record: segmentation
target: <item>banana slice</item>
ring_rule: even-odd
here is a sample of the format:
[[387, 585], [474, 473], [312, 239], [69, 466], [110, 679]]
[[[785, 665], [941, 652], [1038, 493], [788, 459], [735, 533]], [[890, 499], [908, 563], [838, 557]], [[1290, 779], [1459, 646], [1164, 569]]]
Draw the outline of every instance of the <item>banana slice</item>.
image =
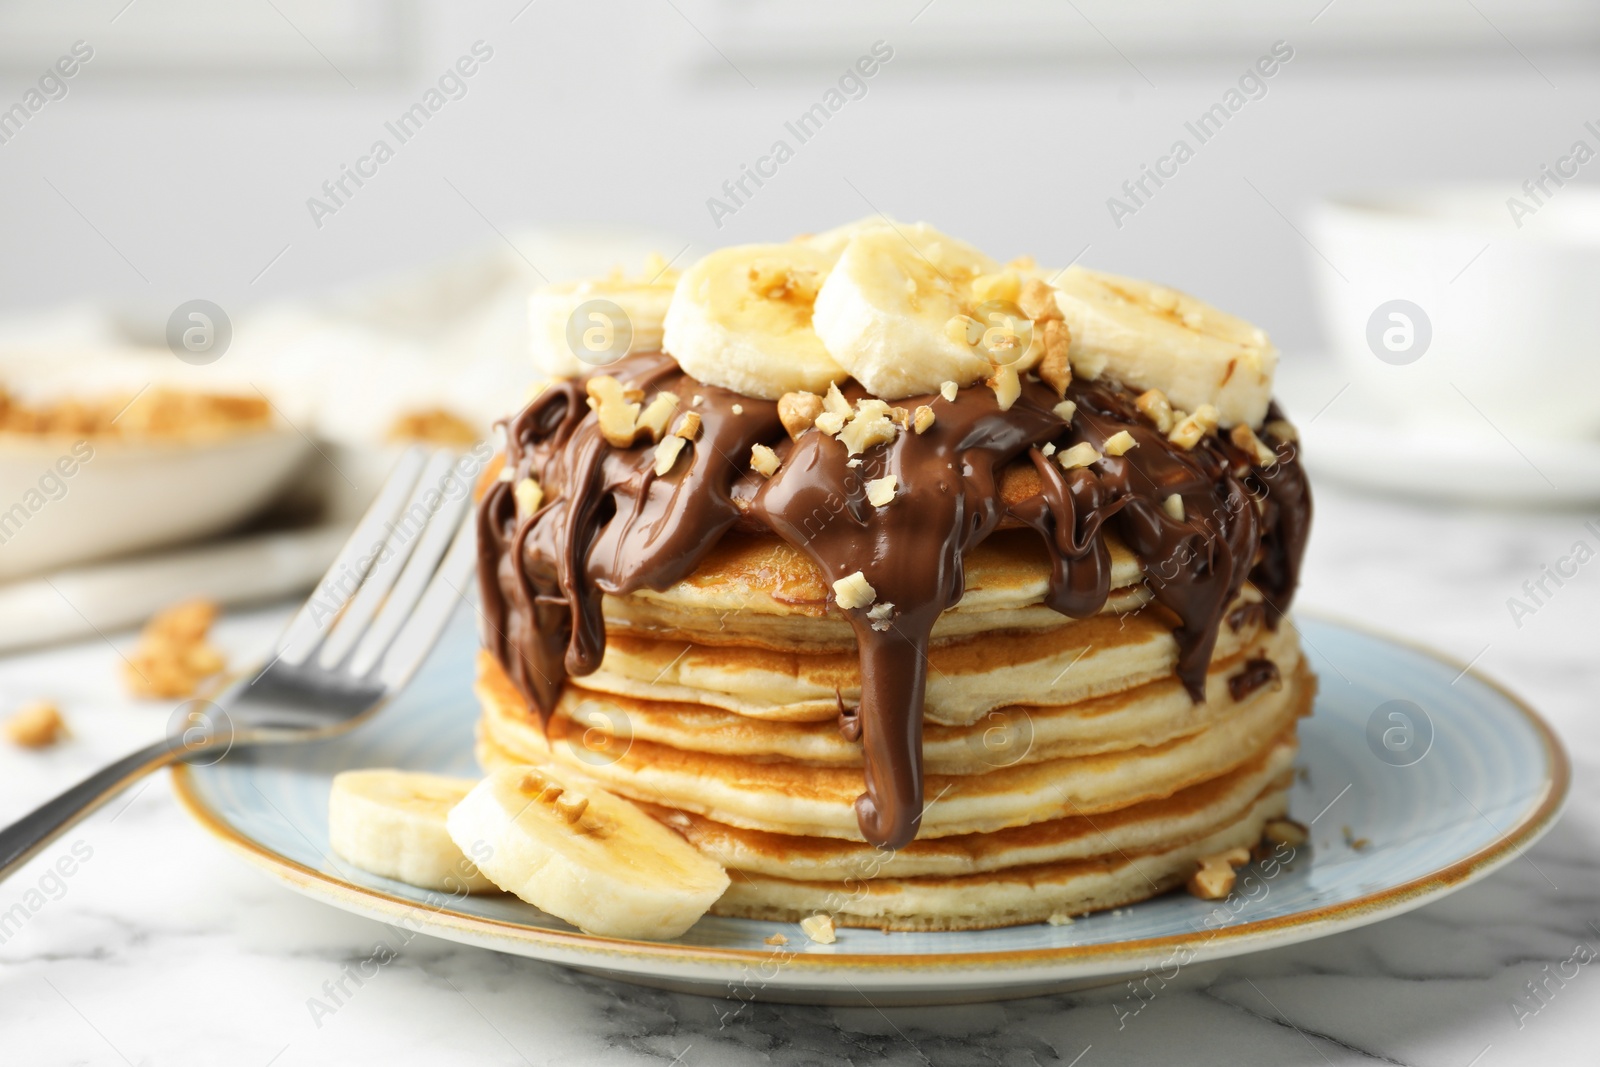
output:
[[796, 241], [825, 253], [836, 261], [850, 240], [859, 233], [874, 229], [889, 228], [904, 228], [906, 224], [900, 223], [885, 216], [874, 214], [820, 233], [798, 237]]
[[1218, 408], [1221, 426], [1261, 424], [1268, 408], [1278, 352], [1261, 329], [1189, 295], [1156, 284], [1072, 266], [1055, 281], [1056, 301], [1070, 332], [1069, 359], [1076, 374], [1091, 379], [1105, 376], [1137, 389], [1161, 389], [1173, 405], [1192, 411], [1206, 403]]
[[663, 322], [679, 276], [658, 259], [646, 264], [643, 278], [628, 281], [620, 271], [607, 278], [553, 284], [534, 291], [529, 304], [532, 354], [537, 371], [550, 378], [576, 377], [615, 361], [630, 353], [661, 349]]
[[591, 934], [626, 938], [671, 939], [688, 930], [725, 891], [730, 882], [725, 870], [628, 800], [617, 797], [571, 771], [544, 765], [509, 767], [492, 773], [449, 813], [450, 834], [463, 849], [487, 854], [479, 866], [499, 887]]
[[664, 347], [692, 377], [751, 396], [774, 400], [792, 391], [820, 392], [848, 375], [829, 354], [811, 328], [813, 301], [834, 263], [833, 255], [801, 243], [733, 246], [713, 252], [683, 273], [664, 322]]
[[475, 787], [474, 780], [384, 769], [342, 772], [334, 778], [329, 799], [329, 831], [333, 850], [360, 869], [421, 888], [451, 892], [492, 892], [496, 888], [452, 841], [446, 826], [446, 815]]
[[830, 356], [873, 395], [886, 400], [935, 392], [945, 380], [965, 385], [992, 374], [991, 362], [977, 343], [982, 334], [971, 314], [980, 302], [973, 292], [973, 279], [996, 272], [996, 264], [978, 250], [923, 223], [891, 227], [864, 227], [850, 237], [816, 299], [813, 326]]

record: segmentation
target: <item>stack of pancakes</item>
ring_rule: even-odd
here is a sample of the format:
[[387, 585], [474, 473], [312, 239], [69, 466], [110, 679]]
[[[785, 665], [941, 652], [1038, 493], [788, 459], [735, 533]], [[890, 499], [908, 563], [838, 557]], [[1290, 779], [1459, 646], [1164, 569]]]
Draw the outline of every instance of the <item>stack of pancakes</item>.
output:
[[862, 687], [855, 635], [812, 562], [776, 536], [728, 535], [689, 577], [668, 587], [605, 599], [606, 654], [598, 672], [570, 677], [546, 729], [490, 653], [481, 655], [478, 691], [484, 707], [479, 755], [487, 767], [553, 756], [647, 808], [729, 869], [733, 884], [714, 913], [787, 922], [826, 912], [839, 924], [898, 930], [977, 929], [1048, 920], [1143, 900], [1185, 882], [1201, 857], [1258, 842], [1265, 822], [1285, 814], [1299, 717], [1310, 713], [1315, 684], [1287, 622], [1269, 627], [1259, 593], [1248, 583], [1223, 617], [1201, 702], [1193, 701], [1177, 677], [1176, 617], [1152, 600], [1139, 560], [1111, 536], [1112, 594], [1098, 616], [1074, 621], [1044, 605], [1051, 564], [1036, 534], [1011, 530], [994, 536], [967, 555], [965, 594], [934, 628], [924, 709], [925, 805], [916, 839], [896, 852], [865, 842], [853, 804], [862, 790], [862, 757], [854, 711]]

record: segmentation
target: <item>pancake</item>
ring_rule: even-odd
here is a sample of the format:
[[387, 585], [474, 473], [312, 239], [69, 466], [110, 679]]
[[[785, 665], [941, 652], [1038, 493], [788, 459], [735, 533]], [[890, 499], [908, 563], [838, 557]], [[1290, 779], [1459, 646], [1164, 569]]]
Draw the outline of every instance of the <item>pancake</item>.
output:
[[[1207, 699], [1197, 705], [1171, 675], [1105, 696], [1052, 705], [1032, 706], [1017, 704], [988, 711], [969, 724], [946, 725], [928, 708], [923, 740], [924, 763], [932, 773], [973, 774], [1002, 766], [1124, 750], [1135, 743], [1148, 746], [1200, 732], [1234, 713], [1228, 682], [1253, 661], [1273, 662], [1280, 678], [1292, 676], [1301, 658], [1292, 630], [1263, 630], [1253, 642], [1215, 661], [1208, 676]], [[837, 727], [838, 704], [830, 698], [821, 721], [773, 722], [696, 703], [620, 697], [569, 687], [554, 713], [571, 724], [560, 729], [569, 736], [575, 728], [707, 754], [760, 759], [780, 759], [822, 766], [862, 766], [860, 745], [845, 739]], [[676, 687], [673, 692], [693, 696], [697, 691]], [[1002, 679], [990, 679], [998, 689]]]
[[[582, 729], [557, 716], [544, 731], [492, 656], [480, 656], [478, 691], [485, 708], [483, 735], [502, 749], [534, 761], [549, 756], [590, 775], [619, 795], [703, 815], [733, 826], [801, 835], [861, 839], [853, 805], [862, 788], [862, 773], [856, 768], [810, 766], [696, 752]], [[1223, 720], [1197, 734], [1115, 752], [996, 767], [982, 774], [926, 776], [927, 807], [921, 818], [918, 838], [993, 831], [1070, 814], [1093, 814], [1162, 796], [1227, 772], [1253, 758], [1309, 709], [1314, 683], [1302, 664], [1277, 688], [1263, 687], [1240, 701]]]
[[1072, 916], [1146, 900], [1184, 883], [1194, 871], [1199, 859], [1237, 847], [1251, 847], [1259, 843], [1265, 823], [1287, 812], [1287, 779], [1263, 792], [1249, 810], [1198, 838], [1137, 852], [1112, 853], [1095, 859], [1015, 868], [996, 873], [954, 878], [878, 878], [842, 883], [792, 881], [756, 874], [737, 877], [711, 911], [724, 916], [791, 922], [819, 913], [831, 915], [836, 925], [899, 931], [941, 931], [985, 929], [1046, 921], [1056, 916]]
[[[1065, 620], [1055, 612], [1053, 628], [1008, 633], [999, 641], [989, 632], [947, 641], [930, 648], [923, 714], [926, 721], [958, 726], [975, 722], [996, 708], [1017, 704], [1043, 706], [1069, 704], [1171, 677], [1179, 657], [1170, 617], [1156, 605], [1122, 614], [1106, 614], [1083, 620]], [[745, 716], [784, 722], [816, 722], [834, 719], [841, 703], [856, 705], [862, 694], [860, 661], [855, 652], [780, 652], [746, 643], [707, 647], [692, 633], [668, 639], [648, 639], [626, 634], [608, 635], [606, 654], [598, 671], [572, 680], [572, 685], [592, 692], [657, 701], [700, 703]], [[1213, 658], [1232, 658], [1264, 631], [1259, 611], [1240, 626], [1221, 626]], [[742, 615], [725, 620], [725, 641], [748, 639], [749, 619]], [[1260, 602], [1258, 593], [1248, 587], [1233, 608]]]
[[[623, 597], [606, 596], [602, 605], [608, 633], [641, 632], [687, 637], [706, 645], [737, 645], [801, 651], [854, 651], [857, 642], [847, 617], [830, 603], [830, 588], [812, 561], [778, 538], [742, 535], [723, 538], [692, 574], [660, 591], [641, 589]], [[1016, 631], [1060, 628], [1064, 617], [1042, 603], [1049, 585], [1050, 564], [1037, 536], [1025, 530], [1000, 531], [966, 556], [964, 593], [955, 607], [943, 613], [933, 629], [933, 641], [999, 630]], [[1110, 592], [1104, 612], [1130, 611], [1152, 599], [1139, 560], [1118, 540], [1107, 537], [1110, 562]]]
[[[1192, 874], [1198, 858], [1259, 841], [1266, 821], [1285, 816], [1296, 745], [1288, 733], [1258, 758], [1222, 777], [1167, 797], [1097, 817], [1078, 816], [997, 833], [917, 841], [895, 853], [833, 840], [741, 831], [669, 808], [647, 805], [648, 811], [730, 870], [731, 887], [711, 910], [721, 915], [787, 923], [825, 912], [839, 925], [899, 930], [965, 930], [1035, 922], [1129, 904], [1171, 889]], [[480, 760], [490, 769], [520, 760], [487, 739], [480, 744]]]
[[649, 805], [650, 812], [729, 868], [799, 881], [842, 881], [853, 878], [957, 877], [1018, 867], [1092, 858], [1119, 851], [1138, 852], [1200, 837], [1222, 822], [1242, 816], [1261, 794], [1290, 771], [1298, 748], [1292, 733], [1286, 733], [1264, 752], [1232, 772], [1165, 797], [1094, 816], [1074, 816], [991, 833], [917, 840], [890, 854], [862, 843], [743, 830], [672, 809]]

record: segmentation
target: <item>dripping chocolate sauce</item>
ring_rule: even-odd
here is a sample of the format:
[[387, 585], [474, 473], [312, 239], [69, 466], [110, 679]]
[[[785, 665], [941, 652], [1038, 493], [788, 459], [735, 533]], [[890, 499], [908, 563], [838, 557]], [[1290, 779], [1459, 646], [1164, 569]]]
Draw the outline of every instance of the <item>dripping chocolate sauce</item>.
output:
[[[505, 426], [511, 480], [494, 483], [478, 506], [480, 576], [486, 621], [484, 643], [547, 722], [568, 676], [592, 673], [605, 652], [602, 595], [664, 589], [693, 573], [723, 535], [734, 529], [777, 535], [811, 559], [830, 584], [860, 570], [876, 592], [875, 605], [893, 604], [887, 627], [863, 608], [845, 612], [857, 636], [863, 693], [847, 728], [863, 745], [865, 790], [855, 804], [862, 834], [872, 844], [898, 849], [915, 837], [923, 807], [922, 714], [928, 648], [934, 623], [963, 594], [965, 554], [1000, 528], [1036, 530], [1052, 561], [1046, 605], [1074, 619], [1099, 613], [1110, 594], [1111, 563], [1105, 533], [1114, 532], [1138, 557], [1155, 601], [1175, 617], [1179, 677], [1194, 701], [1203, 699], [1206, 672], [1224, 613], [1248, 578], [1261, 590], [1273, 625], [1292, 600], [1310, 518], [1311, 500], [1293, 442], [1275, 442], [1280, 459], [1267, 469], [1217, 435], [1188, 452], [1171, 443], [1137, 412], [1132, 392], [1108, 383], [1073, 381], [1067, 396], [1078, 405], [1070, 425], [1053, 413], [1059, 397], [1043, 383], [1026, 379], [1012, 408], [1001, 411], [991, 388], [963, 388], [951, 402], [936, 394], [891, 402], [909, 412], [926, 403], [936, 420], [922, 435], [903, 427], [892, 442], [866, 450], [855, 468], [842, 441], [815, 430], [789, 440], [775, 405], [690, 379], [663, 353], [630, 356], [603, 371], [651, 395], [666, 388], [701, 417], [702, 431], [665, 477], [654, 474], [654, 449], [647, 437], [629, 449], [607, 445], [587, 404], [582, 380], [552, 383]], [[1106, 440], [1125, 429], [1138, 447], [1066, 472], [1044, 452], [1086, 441], [1104, 455]], [[544, 502], [533, 516], [517, 516], [513, 485], [530, 476], [543, 488]], [[866, 482], [893, 474], [898, 495], [882, 509], [866, 500]], [[770, 480], [748, 466], [755, 444], [773, 447], [781, 464]], [[1008, 505], [1000, 488], [1019, 469], [1037, 481], [1037, 489]], [[1174, 519], [1165, 503], [1172, 494], [1182, 499], [1184, 519]]]

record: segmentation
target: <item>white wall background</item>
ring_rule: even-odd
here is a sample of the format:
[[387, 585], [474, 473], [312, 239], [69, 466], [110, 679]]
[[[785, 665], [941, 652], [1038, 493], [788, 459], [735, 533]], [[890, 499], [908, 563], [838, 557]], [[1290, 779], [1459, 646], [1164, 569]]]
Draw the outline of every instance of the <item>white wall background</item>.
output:
[[[1261, 322], [1290, 351], [1319, 345], [1299, 221], [1314, 197], [1327, 190], [1465, 180], [1503, 182], [1508, 192], [1564, 151], [1600, 111], [1593, 17], [1571, 4], [1518, 5], [1461, 0], [1410, 7], [1404, 25], [1364, 0], [1319, 0], [1164, 9], [1093, 4], [980, 8], [945, 0], [826, 6], [801, 19], [792, 9], [669, 0], [346, 3], [332, 14], [285, 0], [211, 2], [196, 34], [245, 27], [216, 46], [183, 44], [193, 5], [173, 0], [38, 2], [0, 11], [0, 109], [11, 105], [78, 38], [95, 46], [95, 59], [0, 149], [0, 312], [88, 297], [160, 312], [196, 296], [233, 308], [281, 295], [305, 293], [447, 256], [521, 226], [643, 225], [677, 233], [702, 245], [780, 238], [882, 210], [899, 218], [926, 219], [1003, 257], [1025, 252], [1061, 264], [1089, 245], [1085, 263], [1160, 278]], [[1296, 56], [1137, 216], [1115, 227], [1104, 203], [1280, 38]], [[896, 57], [719, 231], [704, 203], [879, 38]], [[305, 204], [478, 39], [494, 48], [493, 60], [336, 214], [317, 229]]]

